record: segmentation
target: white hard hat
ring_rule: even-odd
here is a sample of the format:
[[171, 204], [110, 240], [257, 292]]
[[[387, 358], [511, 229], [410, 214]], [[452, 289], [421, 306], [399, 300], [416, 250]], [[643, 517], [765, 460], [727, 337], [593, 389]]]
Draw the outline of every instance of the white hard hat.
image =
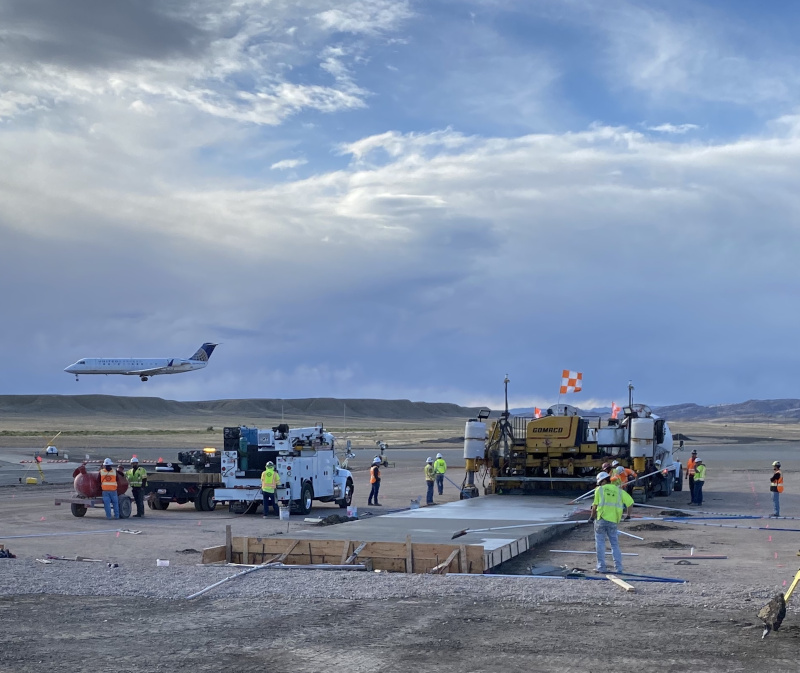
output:
[[426, 463], [433, 463], [434, 461], [435, 460], [431, 457], [428, 457], [426, 461]]
[[611, 465], [613, 466], [611, 467], [615, 467], [619, 465], [619, 461], [618, 460], [614, 460]]
[[381, 457], [376, 456], [373, 460], [373, 464], [379, 464], [382, 462], [380, 458]]
[[781, 463], [778, 461], [774, 461], [772, 464], [773, 467], [781, 467]]
[[436, 456], [437, 460], [438, 459], [444, 458], [443, 457], [441, 453], [437, 453]]
[[107, 458], [103, 461], [103, 465], [106, 466], [111, 466], [113, 465], [113, 461], [109, 458]]
[[266, 464], [266, 467], [274, 467], [274, 463], [272, 461], [268, 461]]
[[132, 463], [136, 462], [137, 464], [139, 461], [139, 460], [137, 456], [133, 456], [130, 461]]
[[617, 466], [614, 470], [615, 474], [620, 474], [624, 473], [624, 468], [621, 466]]
[[598, 484], [605, 479], [607, 479], [611, 476], [607, 473], [608, 472], [602, 471], [596, 475], [596, 481]]
[[702, 459], [697, 459], [695, 462], [695, 464], [699, 463], [703, 463]]

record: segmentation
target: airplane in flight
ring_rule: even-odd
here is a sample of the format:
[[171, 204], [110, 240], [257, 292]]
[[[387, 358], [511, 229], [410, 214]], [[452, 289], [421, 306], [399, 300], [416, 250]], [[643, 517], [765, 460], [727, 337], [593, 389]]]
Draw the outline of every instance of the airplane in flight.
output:
[[163, 374], [176, 374], [204, 368], [218, 343], [204, 343], [189, 359], [173, 358], [84, 358], [67, 367], [64, 371], [75, 375], [77, 381], [80, 374], [115, 374], [139, 376], [143, 382], [148, 380], [148, 377]]

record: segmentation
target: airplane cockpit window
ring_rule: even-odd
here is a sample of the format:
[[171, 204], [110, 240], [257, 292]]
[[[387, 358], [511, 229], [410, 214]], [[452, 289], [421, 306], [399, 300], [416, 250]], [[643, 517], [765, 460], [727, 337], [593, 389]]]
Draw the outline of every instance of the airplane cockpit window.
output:
[[81, 361], [77, 364], [83, 365], [87, 364], [83, 360]]

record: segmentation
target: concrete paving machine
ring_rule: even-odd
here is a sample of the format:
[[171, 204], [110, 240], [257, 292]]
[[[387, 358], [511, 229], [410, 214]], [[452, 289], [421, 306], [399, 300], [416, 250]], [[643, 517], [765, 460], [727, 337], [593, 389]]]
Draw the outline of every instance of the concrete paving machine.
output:
[[479, 495], [475, 476], [481, 479], [485, 493], [510, 494], [537, 493], [552, 491], [586, 490], [594, 486], [596, 477], [604, 463], [616, 460], [621, 466], [634, 469], [638, 477], [628, 485], [635, 502], [643, 502], [655, 495], [669, 495], [673, 490], [682, 491], [682, 466], [673, 455], [672, 435], [666, 421], [653, 414], [648, 405], [634, 404], [630, 398], [628, 406], [623, 407], [623, 419], [610, 418], [603, 422], [600, 416], [581, 416], [576, 408], [566, 405], [551, 406], [542, 417], [511, 416], [507, 408], [495, 421], [489, 421], [490, 410], [482, 410], [478, 418], [466, 421], [464, 454], [467, 472], [462, 489], [471, 497]]

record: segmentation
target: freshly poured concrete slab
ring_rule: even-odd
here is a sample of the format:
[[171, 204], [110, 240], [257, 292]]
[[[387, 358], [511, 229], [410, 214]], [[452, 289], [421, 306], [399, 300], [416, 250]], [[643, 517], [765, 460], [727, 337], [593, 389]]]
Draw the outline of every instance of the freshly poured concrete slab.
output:
[[[567, 521], [579, 507], [551, 497], [531, 496], [505, 496], [487, 496], [421, 508], [362, 518], [357, 521], [329, 526], [311, 528], [296, 532], [295, 537], [359, 541], [404, 542], [409, 534], [414, 542], [459, 545], [480, 545], [484, 547], [486, 568], [490, 568], [521, 553], [571, 526], [558, 524]], [[472, 533], [453, 539], [453, 533], [466, 528], [484, 529], [518, 525], [524, 527]]]

